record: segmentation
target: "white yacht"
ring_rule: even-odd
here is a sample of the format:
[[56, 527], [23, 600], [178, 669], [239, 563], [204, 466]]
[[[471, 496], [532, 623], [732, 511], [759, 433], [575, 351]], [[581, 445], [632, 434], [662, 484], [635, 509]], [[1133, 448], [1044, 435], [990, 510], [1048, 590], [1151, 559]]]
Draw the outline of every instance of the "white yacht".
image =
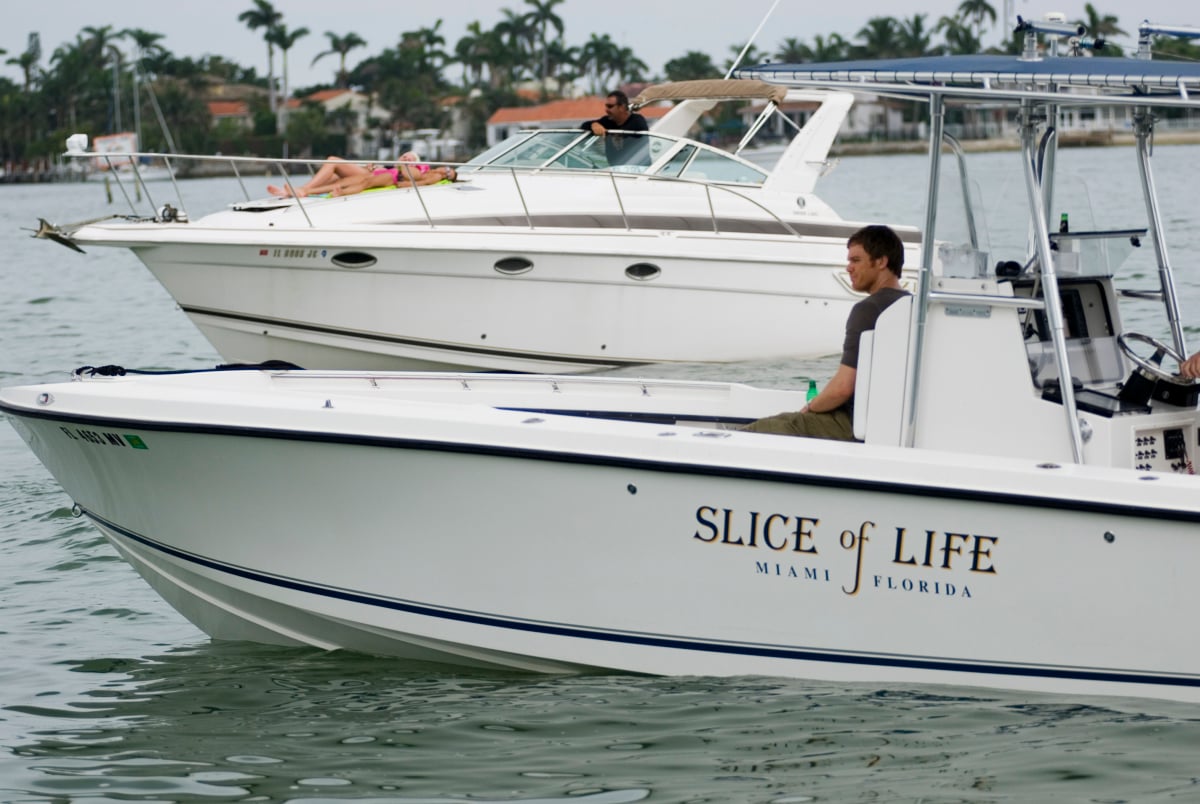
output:
[[[815, 186], [853, 97], [847, 92], [793, 91], [751, 80], [671, 83], [648, 89], [633, 104], [675, 103], [614, 165], [607, 158], [604, 139], [580, 130], [526, 130], [461, 166], [457, 183], [329, 198], [248, 198], [214, 214], [191, 220], [183, 195], [168, 204], [148, 192], [143, 213], [53, 227], [53, 235], [86, 251], [95, 246], [128, 247], [140, 258], [225, 359], [242, 362], [276, 359], [318, 369], [447, 369], [574, 373], [651, 363], [722, 362], [829, 354], [840, 350], [842, 321], [857, 296], [843, 274], [846, 237], [863, 223], [843, 220], [815, 194]], [[688, 136], [716, 103], [761, 104], [765, 120], [785, 98], [811, 103], [811, 115], [771, 171]], [[899, 227], [915, 263], [920, 239], [915, 227]], [[262, 161], [221, 158], [243, 172]]]

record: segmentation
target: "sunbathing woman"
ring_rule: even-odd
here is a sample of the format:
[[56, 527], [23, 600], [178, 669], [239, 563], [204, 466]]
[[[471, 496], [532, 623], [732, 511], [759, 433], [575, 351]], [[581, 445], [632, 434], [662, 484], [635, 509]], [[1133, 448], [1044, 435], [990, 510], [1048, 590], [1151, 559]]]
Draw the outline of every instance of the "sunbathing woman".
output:
[[[353, 193], [372, 187], [385, 187], [396, 183], [399, 175], [399, 166], [410, 162], [415, 173], [429, 172], [429, 166], [420, 162], [420, 156], [414, 152], [410, 151], [401, 155], [396, 167], [390, 168], [353, 163], [336, 156], [330, 156], [307, 183], [295, 189], [294, 195], [304, 197], [334, 192], [341, 182], [345, 182], [345, 189], [338, 194], [347, 194], [351, 187], [359, 187]], [[268, 185], [267, 190], [270, 194], [279, 197], [291, 197], [293, 193], [291, 186]], [[386, 175], [391, 175], [392, 181], [385, 181]]]

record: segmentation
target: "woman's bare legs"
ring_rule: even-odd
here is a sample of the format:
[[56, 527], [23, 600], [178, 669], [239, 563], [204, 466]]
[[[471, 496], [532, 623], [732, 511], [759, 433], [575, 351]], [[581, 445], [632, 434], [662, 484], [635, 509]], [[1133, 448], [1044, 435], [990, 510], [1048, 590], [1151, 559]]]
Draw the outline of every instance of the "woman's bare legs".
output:
[[[342, 158], [335, 156], [330, 156], [307, 183], [296, 189], [295, 196], [304, 197], [312, 193], [315, 188], [325, 187], [341, 179], [365, 175], [370, 172], [365, 166], [347, 162]], [[270, 194], [279, 197], [292, 197], [291, 189], [287, 186], [268, 185], [267, 189]]]

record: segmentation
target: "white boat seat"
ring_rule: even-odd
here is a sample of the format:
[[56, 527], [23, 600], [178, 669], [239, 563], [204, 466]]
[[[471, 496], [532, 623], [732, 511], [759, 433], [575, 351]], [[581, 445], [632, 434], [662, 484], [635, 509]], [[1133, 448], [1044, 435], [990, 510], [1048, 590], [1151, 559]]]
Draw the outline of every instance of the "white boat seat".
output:
[[868, 443], [901, 445], [905, 379], [908, 352], [912, 297], [908, 296], [895, 301], [878, 317], [875, 329], [861, 333], [855, 391], [853, 429], [855, 438]]

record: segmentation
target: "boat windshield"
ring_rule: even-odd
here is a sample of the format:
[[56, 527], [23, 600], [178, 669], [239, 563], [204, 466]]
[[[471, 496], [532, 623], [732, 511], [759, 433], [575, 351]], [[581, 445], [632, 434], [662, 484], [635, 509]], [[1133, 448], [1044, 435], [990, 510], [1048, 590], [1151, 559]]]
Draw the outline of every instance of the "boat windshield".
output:
[[577, 170], [610, 170], [700, 181], [760, 185], [767, 179], [767, 172], [752, 163], [721, 150], [692, 141], [648, 132], [625, 134], [614, 132], [602, 138], [577, 130], [539, 130], [519, 133], [470, 160], [465, 167], [479, 170], [491, 168], [559, 168]]

